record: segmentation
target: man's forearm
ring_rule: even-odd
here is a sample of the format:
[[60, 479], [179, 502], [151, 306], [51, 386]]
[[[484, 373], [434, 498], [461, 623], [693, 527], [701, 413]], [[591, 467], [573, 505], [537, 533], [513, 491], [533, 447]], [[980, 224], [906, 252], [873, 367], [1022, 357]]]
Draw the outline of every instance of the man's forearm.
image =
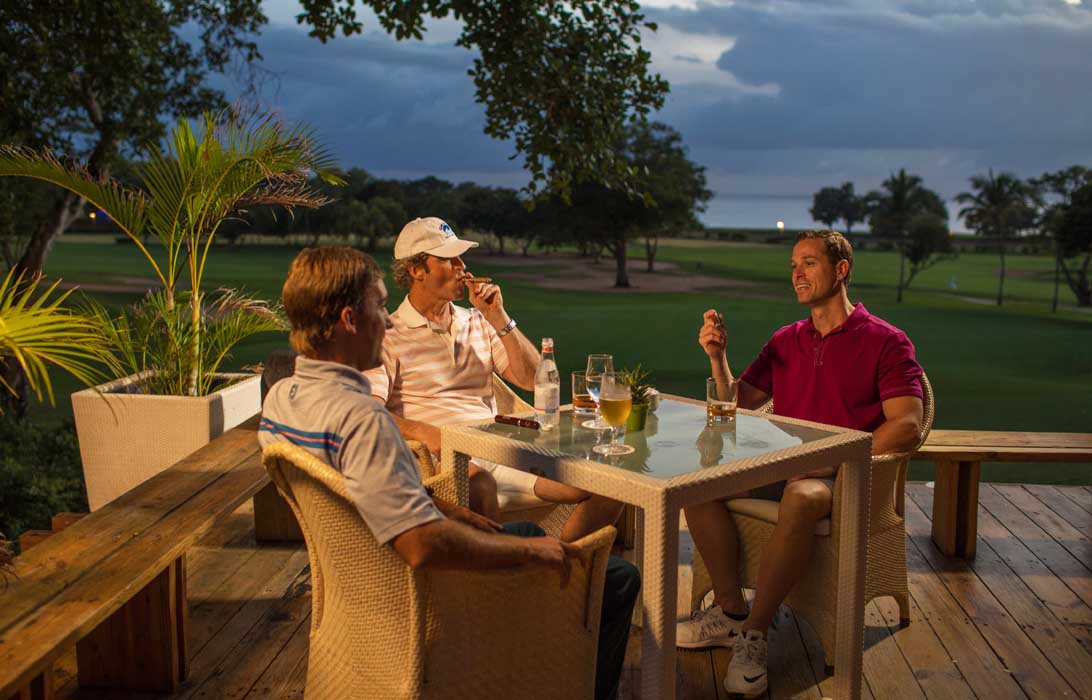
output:
[[541, 358], [539, 352], [518, 328], [501, 338], [509, 360], [509, 369], [507, 378], [521, 388], [530, 391], [534, 389], [534, 378]]
[[422, 442], [435, 454], [439, 454], [440, 446], [440, 431], [437, 426], [430, 424], [405, 418], [397, 415], [391, 414], [402, 436], [407, 440], [416, 440]]
[[876, 455], [901, 452], [906, 452], [912, 449], [918, 440], [918, 422], [909, 417], [889, 420], [879, 426], [873, 433], [872, 454]]
[[487, 534], [462, 523], [443, 519], [418, 528], [422, 532], [414, 533], [420, 541], [415, 544], [414, 553], [406, 562], [415, 568], [458, 569], [465, 570], [507, 568], [533, 562], [533, 546], [528, 539], [514, 536], [499, 534]]

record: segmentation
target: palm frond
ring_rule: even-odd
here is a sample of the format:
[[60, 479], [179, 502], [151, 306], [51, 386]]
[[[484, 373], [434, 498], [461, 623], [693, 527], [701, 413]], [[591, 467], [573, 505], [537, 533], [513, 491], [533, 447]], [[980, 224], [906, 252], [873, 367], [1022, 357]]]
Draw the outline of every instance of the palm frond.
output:
[[53, 296], [59, 282], [54, 283], [39, 294], [39, 278], [24, 283], [22, 276], [9, 271], [0, 283], [0, 355], [14, 358], [26, 374], [31, 389], [40, 401], [44, 395], [54, 404], [53, 390], [48, 371], [50, 366], [59, 367], [89, 386], [98, 383], [105, 377], [104, 368], [113, 369], [112, 359], [98, 326], [92, 319], [61, 306], [72, 291]]

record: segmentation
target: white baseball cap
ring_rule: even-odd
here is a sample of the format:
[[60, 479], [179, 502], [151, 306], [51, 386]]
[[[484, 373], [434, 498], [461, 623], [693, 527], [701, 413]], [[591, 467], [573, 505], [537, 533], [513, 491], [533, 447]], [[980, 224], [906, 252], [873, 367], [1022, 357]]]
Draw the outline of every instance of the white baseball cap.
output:
[[452, 228], [438, 217], [415, 218], [405, 225], [397, 237], [394, 249], [394, 258], [398, 260], [408, 258], [420, 253], [424, 253], [443, 258], [454, 258], [462, 255], [468, 250], [479, 245], [477, 242], [463, 240], [458, 238]]

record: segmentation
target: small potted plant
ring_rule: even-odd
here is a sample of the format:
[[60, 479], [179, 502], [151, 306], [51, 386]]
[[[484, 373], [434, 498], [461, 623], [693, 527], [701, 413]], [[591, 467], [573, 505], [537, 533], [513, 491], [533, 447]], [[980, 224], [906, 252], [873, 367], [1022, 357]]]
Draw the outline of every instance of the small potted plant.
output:
[[650, 407], [650, 393], [653, 389], [649, 383], [650, 373], [637, 364], [634, 368], [622, 370], [623, 382], [629, 387], [632, 399], [632, 408], [626, 423], [626, 431], [644, 431]]

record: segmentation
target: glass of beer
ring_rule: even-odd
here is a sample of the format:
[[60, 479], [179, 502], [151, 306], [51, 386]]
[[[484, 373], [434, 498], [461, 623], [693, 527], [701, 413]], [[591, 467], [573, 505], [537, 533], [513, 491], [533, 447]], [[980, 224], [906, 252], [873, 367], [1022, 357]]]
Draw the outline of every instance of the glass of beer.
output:
[[635, 451], [634, 447], [618, 443], [619, 428], [625, 424], [631, 410], [632, 404], [630, 389], [624, 382], [621, 373], [613, 372], [604, 372], [601, 376], [601, 381], [599, 397], [599, 408], [602, 418], [611, 428], [611, 440], [609, 445], [597, 445], [593, 449], [596, 453], [610, 456], [628, 454]]
[[610, 425], [602, 418], [598, 408], [600, 392], [600, 386], [603, 373], [614, 371], [612, 354], [592, 354], [588, 356], [585, 377], [586, 386], [590, 396], [596, 403], [596, 417], [583, 423], [583, 427], [592, 429], [603, 430], [609, 429]]
[[584, 417], [595, 414], [598, 405], [592, 396], [587, 385], [586, 372], [580, 371], [578, 372], [572, 372], [572, 394], [573, 414]]
[[738, 393], [738, 381], [727, 381], [719, 382], [714, 378], [707, 378], [707, 424], [711, 425], [727, 423], [734, 421], [737, 409]]

